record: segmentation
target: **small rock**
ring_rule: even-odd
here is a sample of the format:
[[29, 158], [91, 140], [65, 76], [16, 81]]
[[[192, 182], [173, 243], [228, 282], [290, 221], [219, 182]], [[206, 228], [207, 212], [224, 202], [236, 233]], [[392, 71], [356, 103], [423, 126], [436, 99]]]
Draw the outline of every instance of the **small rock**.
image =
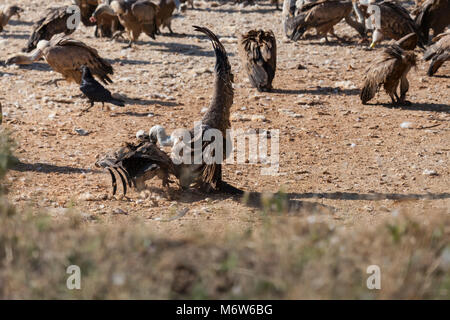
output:
[[424, 175], [431, 176], [438, 176], [438, 174], [435, 170], [425, 169], [422, 174]]
[[75, 128], [74, 131], [80, 135], [83, 136], [87, 136], [89, 133], [89, 131], [87, 131], [81, 128]]
[[120, 208], [117, 208], [113, 210], [113, 214], [121, 214], [128, 215], [128, 213]]
[[413, 128], [413, 123], [409, 122], [404, 122], [400, 124], [400, 127], [403, 129], [409, 129]]

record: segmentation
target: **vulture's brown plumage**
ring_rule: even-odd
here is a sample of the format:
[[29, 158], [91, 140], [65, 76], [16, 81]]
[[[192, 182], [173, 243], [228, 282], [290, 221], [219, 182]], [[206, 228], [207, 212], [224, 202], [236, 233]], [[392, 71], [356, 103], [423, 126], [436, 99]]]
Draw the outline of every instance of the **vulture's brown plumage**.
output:
[[365, 36], [365, 27], [353, 19], [353, 5], [351, 1], [339, 0], [322, 0], [305, 4], [296, 11], [295, 4], [289, 4], [289, 0], [285, 0], [283, 8], [283, 13], [286, 36], [295, 42], [308, 30], [312, 28], [316, 29], [318, 35], [323, 36], [328, 41], [327, 35], [330, 33], [339, 39], [339, 38], [334, 31], [334, 26], [343, 19], [363, 37]]
[[116, 14], [112, 8], [107, 4], [100, 4], [96, 9], [89, 20], [96, 25], [94, 35], [97, 37], [107, 37], [111, 38], [116, 32], [124, 30], [123, 26], [121, 25], [119, 20]]
[[93, 26], [95, 23], [90, 20], [90, 18], [96, 9], [96, 8], [99, 4], [100, 0], [72, 0], [72, 3], [76, 5], [80, 8], [81, 22], [86, 26]]
[[159, 11], [157, 15], [157, 24], [158, 32], [160, 32], [160, 26], [168, 28], [170, 33], [173, 34], [173, 32], [171, 28], [171, 22], [173, 13], [176, 7], [176, 6], [173, 0], [160, 0], [158, 4], [159, 8]]
[[427, 61], [431, 60], [431, 62], [427, 74], [432, 77], [438, 70], [442, 65], [445, 61], [450, 61], [450, 31], [445, 32], [447, 33], [443, 33], [437, 36], [432, 40], [436, 41], [425, 51], [423, 59]]
[[450, 0], [427, 0], [418, 8], [415, 20], [420, 32], [427, 41], [429, 37], [429, 33], [430, 27], [433, 31], [433, 35], [436, 36], [444, 31], [447, 26], [450, 25]]
[[126, 196], [127, 188], [127, 183], [129, 187], [135, 187], [140, 191], [145, 185], [145, 181], [149, 180], [156, 176], [160, 178], [164, 187], [169, 189], [170, 175], [177, 175], [176, 169], [171, 159], [165, 152], [161, 150], [153, 143], [149, 141], [141, 141], [137, 143], [127, 143], [118, 150], [102, 158], [95, 163], [96, 166], [108, 170], [112, 178], [113, 196], [117, 190], [117, 181], [114, 172], [117, 173], [122, 182], [123, 192]]
[[276, 40], [272, 30], [267, 31], [261, 30], [252, 30], [242, 35], [240, 35], [238, 45], [241, 59], [250, 81], [250, 83], [260, 91], [270, 91], [272, 88], [272, 82], [275, 75], [276, 67]]
[[[417, 34], [407, 35], [407, 36], [392, 44], [381, 52], [366, 70], [363, 87], [360, 94], [361, 101], [364, 105], [375, 96], [382, 85], [390, 97], [393, 104], [406, 103], [406, 94], [409, 88], [409, 84], [406, 76], [411, 68], [416, 65], [416, 57], [413, 51], [409, 50], [403, 50], [411, 45], [410, 39]], [[397, 93], [397, 88], [400, 82], [400, 98]]]
[[20, 7], [13, 5], [14, 6], [6, 5], [2, 7], [0, 7], [0, 32], [2, 32], [4, 28], [8, 23], [10, 19], [13, 15], [16, 15], [19, 19], [20, 17], [20, 13], [24, 11]]
[[21, 54], [10, 57], [6, 62], [8, 64], [30, 64], [44, 56], [44, 58], [53, 70], [63, 75], [65, 80], [79, 84], [81, 83], [81, 66], [85, 65], [89, 67], [93, 75], [106, 84], [113, 83], [109, 76], [113, 74], [113, 68], [107, 61], [99, 56], [97, 50], [80, 41], [65, 37], [64, 35], [57, 35], [49, 41], [45, 40], [41, 40], [35, 50], [28, 54]]
[[159, 11], [159, 7], [155, 4], [146, 0], [116, 0], [111, 2], [111, 6], [117, 15], [120, 22], [124, 27], [129, 36], [129, 46], [138, 39], [142, 31], [154, 40], [158, 29], [157, 26], [157, 15]]
[[397, 40], [411, 33], [416, 33], [418, 36], [418, 46], [423, 47], [426, 42], [409, 13], [403, 6], [393, 1], [383, 1], [374, 3], [373, 2], [374, 9], [372, 12], [368, 12], [368, 5], [364, 4], [360, 5], [361, 10], [366, 18], [370, 18], [371, 22], [374, 27], [374, 30], [372, 36], [371, 48], [375, 47], [376, 44], [380, 42], [385, 38]]
[[30, 35], [27, 46], [23, 51], [29, 52], [36, 48], [39, 41], [44, 40], [49, 40], [55, 35], [61, 33], [68, 35], [74, 32], [76, 28], [69, 28], [67, 21], [73, 14], [73, 12], [66, 9], [70, 8], [67, 5], [62, 7], [48, 9], [46, 13], [39, 21], [35, 23], [32, 34]]
[[[212, 100], [208, 109], [201, 121], [201, 124], [190, 131], [191, 140], [186, 143], [180, 139], [174, 138], [175, 141], [172, 149], [172, 158], [178, 169], [180, 185], [186, 187], [193, 185], [203, 190], [208, 192], [216, 190], [222, 190], [226, 184], [222, 180], [222, 161], [227, 156], [225, 151], [227, 131], [230, 127], [230, 110], [233, 103], [234, 92], [232, 84], [234, 79], [225, 49], [215, 34], [208, 29], [203, 27], [194, 26], [196, 31], [206, 34], [213, 46], [216, 58], [214, 88]], [[190, 163], [183, 162], [180, 158], [179, 150], [184, 150], [185, 145], [191, 150], [190, 157]], [[220, 137], [213, 136], [213, 138], [207, 136], [215, 132], [220, 133]], [[217, 157], [216, 161], [207, 161], [208, 157]], [[221, 141], [223, 149], [215, 150], [215, 148], [220, 146]], [[196, 162], [201, 154], [202, 156], [200, 163]], [[216, 138], [220, 140], [213, 144]]]

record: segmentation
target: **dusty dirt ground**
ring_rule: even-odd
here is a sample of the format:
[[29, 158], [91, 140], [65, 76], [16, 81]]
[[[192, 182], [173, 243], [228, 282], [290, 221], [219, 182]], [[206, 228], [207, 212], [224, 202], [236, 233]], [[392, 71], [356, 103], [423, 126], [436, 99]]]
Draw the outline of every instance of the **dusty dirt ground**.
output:
[[[137, 131], [160, 123], [170, 132], [176, 128], [191, 128], [194, 120], [200, 120], [202, 108], [208, 106], [212, 91], [214, 57], [209, 40], [193, 31], [192, 24], [206, 26], [223, 38], [235, 77], [235, 93], [232, 128], [280, 129], [280, 176], [260, 176], [261, 165], [225, 165], [223, 178], [233, 185], [252, 192], [275, 192], [282, 188], [298, 205], [308, 204], [308, 213], [319, 211], [325, 213], [341, 225], [373, 224], [400, 207], [422, 214], [433, 208], [450, 214], [450, 130], [450, 62], [443, 66], [436, 77], [426, 77], [427, 63], [420, 60], [417, 69], [409, 73], [410, 88], [408, 99], [414, 103], [407, 107], [390, 107], [389, 98], [383, 91], [367, 106], [361, 105], [359, 91], [366, 66], [382, 49], [382, 45], [372, 51], [366, 50], [367, 44], [359, 44], [356, 32], [341, 21], [337, 28], [338, 35], [349, 37], [350, 43], [339, 43], [332, 36], [329, 45], [313, 38], [295, 43], [284, 41], [281, 23], [281, 11], [276, 11], [266, 0], [255, 6], [241, 7], [230, 4], [212, 8], [204, 4], [174, 19], [172, 26], [177, 35], [168, 36], [166, 31], [154, 41], [142, 34], [138, 44], [130, 49], [121, 49], [126, 43], [93, 36], [94, 29], [81, 26], [72, 36], [98, 49], [99, 53], [112, 61], [115, 72], [110, 90], [127, 97], [127, 107], [103, 110], [98, 104], [89, 112], [79, 116], [80, 110], [87, 106], [76, 85], [60, 82], [59, 87], [44, 83], [60, 77], [43, 61], [26, 67], [0, 67], [0, 101], [3, 106], [4, 119], [3, 126], [12, 133], [17, 145], [15, 153], [21, 163], [7, 175], [10, 201], [20, 207], [51, 208], [56, 220], [68, 208], [74, 207], [86, 214], [88, 223], [132, 223], [135, 216], [147, 218], [148, 227], [175, 237], [192, 232], [193, 228], [221, 235], [230, 227], [242, 231], [261, 222], [260, 210], [242, 205], [238, 199], [220, 195], [206, 195], [193, 192], [174, 191], [173, 199], [167, 199], [158, 180], [148, 181], [149, 195], [129, 192], [130, 199], [111, 198], [110, 175], [95, 169], [96, 156], [118, 147], [123, 142], [133, 139]], [[272, 29], [277, 37], [278, 63], [273, 93], [258, 93], [248, 82], [237, 53], [236, 37], [238, 33], [252, 28]], [[26, 10], [19, 22], [15, 18], [0, 35], [0, 61], [24, 48], [33, 24], [50, 1], [23, 0], [19, 4]], [[185, 208], [190, 209], [183, 217], [169, 222], [159, 220], [169, 219]], [[244, 120], [254, 115], [263, 115], [265, 119], [256, 121]], [[80, 136], [74, 128], [89, 130], [88, 136]], [[400, 126], [403, 122], [411, 122], [409, 130]], [[425, 175], [425, 170], [434, 170], [437, 175]], [[306, 69], [297, 69], [300, 63]]]

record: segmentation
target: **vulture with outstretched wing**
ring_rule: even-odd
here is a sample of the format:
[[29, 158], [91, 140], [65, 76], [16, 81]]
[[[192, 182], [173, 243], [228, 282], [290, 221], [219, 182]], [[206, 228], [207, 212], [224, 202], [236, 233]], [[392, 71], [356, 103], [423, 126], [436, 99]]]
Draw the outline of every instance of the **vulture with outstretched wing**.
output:
[[161, 150], [153, 143], [147, 140], [136, 143], [127, 143], [118, 150], [102, 158], [95, 163], [96, 166], [106, 169], [110, 174], [112, 179], [113, 195], [117, 192], [117, 181], [114, 172], [117, 173], [122, 183], [124, 196], [127, 191], [127, 183], [129, 187], [135, 187], [140, 191], [145, 185], [145, 181], [149, 180], [156, 176], [160, 178], [164, 187], [168, 189], [170, 180], [170, 175], [177, 175], [176, 169], [170, 158], [165, 152]]
[[113, 74], [113, 69], [109, 62], [99, 56], [97, 50], [80, 41], [69, 38], [61, 34], [55, 36], [49, 41], [45, 40], [41, 40], [38, 44], [37, 48], [28, 54], [21, 54], [15, 55], [7, 59], [6, 64], [30, 64], [38, 60], [43, 57], [53, 70], [63, 75], [64, 79], [70, 82], [74, 82], [80, 85], [82, 76], [81, 67], [84, 65], [88, 66], [94, 76], [106, 84], [113, 83], [109, 76]]
[[272, 82], [275, 75], [276, 67], [276, 40], [274, 34], [271, 30], [267, 31], [261, 30], [252, 30], [242, 35], [240, 35], [238, 45], [242, 62], [247, 73], [251, 84], [259, 90], [257, 91], [270, 91], [272, 88]]

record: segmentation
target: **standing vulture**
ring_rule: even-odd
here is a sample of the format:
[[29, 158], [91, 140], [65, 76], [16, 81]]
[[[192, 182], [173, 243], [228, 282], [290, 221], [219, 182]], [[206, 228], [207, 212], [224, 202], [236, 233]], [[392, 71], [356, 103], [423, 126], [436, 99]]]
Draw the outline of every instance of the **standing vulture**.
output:
[[129, 46], [138, 39], [142, 31], [154, 40], [157, 30], [157, 15], [159, 10], [158, 6], [151, 2], [146, 0], [116, 0], [111, 2], [111, 6], [116, 14], [117, 14], [120, 22], [124, 27], [129, 36]]
[[272, 87], [272, 82], [275, 75], [276, 67], [276, 40], [272, 30], [267, 31], [259, 30], [251, 30], [248, 32], [240, 36], [238, 44], [242, 62], [247, 73], [252, 86], [257, 88], [260, 91], [271, 91]]
[[[382, 52], [371, 64], [367, 69], [365, 75], [363, 87], [360, 94], [361, 101], [364, 105], [375, 96], [382, 84], [385, 90], [392, 100], [392, 104], [403, 104], [408, 103], [405, 99], [409, 86], [407, 75], [412, 66], [416, 66], [416, 57], [413, 51], [409, 50], [404, 50], [411, 47], [411, 39], [418, 36], [414, 33], [408, 35], [386, 48]], [[400, 98], [397, 93], [397, 88], [400, 82]]]
[[[369, 12], [369, 7], [367, 3], [359, 5], [365, 18], [370, 18], [371, 22], [374, 27], [370, 48], [374, 48], [376, 44], [380, 42], [385, 38], [397, 40], [411, 33], [418, 33], [418, 45], [423, 48], [423, 46], [426, 42], [420, 34], [415, 22], [410, 16], [408, 11], [401, 5], [393, 1], [381, 1], [383, 2], [371, 4], [376, 8], [373, 12]], [[379, 20], [378, 17], [378, 12], [379, 14]]]
[[44, 17], [39, 20], [34, 26], [33, 31], [28, 40], [27, 47], [23, 50], [26, 52], [30, 52], [35, 49], [39, 41], [44, 40], [49, 40], [55, 35], [61, 33], [68, 35], [74, 32], [76, 28], [69, 28], [70, 22], [69, 25], [67, 21], [73, 14], [73, 12], [69, 10], [69, 6], [62, 6], [64, 7], [52, 8], [48, 9]]
[[284, 0], [283, 13], [283, 17], [286, 36], [296, 42], [308, 29], [315, 28], [318, 35], [324, 37], [328, 43], [327, 35], [329, 33], [340, 39], [334, 32], [334, 26], [344, 19], [347, 23], [359, 33], [361, 37], [365, 37], [365, 27], [353, 19], [353, 5], [351, 1], [342, 0], [322, 0], [305, 4], [296, 11], [295, 4], [292, 0]]
[[445, 61], [450, 61], [450, 31], [448, 31], [439, 35], [432, 40], [437, 41], [429, 47], [424, 54], [423, 58], [427, 61], [431, 59], [431, 62], [427, 73], [429, 76], [433, 76]]
[[108, 62], [99, 56], [97, 50], [83, 43], [83, 42], [68, 38], [63, 35], [57, 35], [49, 41], [45, 40], [41, 40], [35, 50], [28, 54], [21, 54], [10, 57], [6, 62], [8, 64], [30, 64], [43, 57], [53, 70], [63, 75], [64, 79], [70, 82], [74, 82], [80, 85], [82, 76], [81, 67], [84, 65], [88, 66], [92, 73], [105, 84], [113, 83], [109, 76], [113, 74], [113, 68]]
[[428, 42], [429, 34], [429, 28], [433, 29], [433, 36], [436, 36], [444, 31], [447, 26], [450, 25], [450, 0], [428, 0], [419, 7], [417, 15], [415, 21], [417, 25], [425, 40]]
[[17, 6], [6, 6], [6, 5], [0, 8], [0, 32], [2, 32], [4, 27], [7, 25], [10, 19], [13, 15], [17, 15], [18, 18], [20, 18], [20, 13], [24, 11], [23, 10]]
[[127, 183], [129, 187], [135, 186], [140, 191], [145, 185], [145, 181], [157, 176], [162, 180], [163, 187], [169, 189], [170, 175], [177, 175], [176, 169], [171, 159], [165, 152], [161, 150], [153, 143], [147, 140], [136, 143], [127, 143], [118, 150], [102, 158], [95, 163], [96, 166], [108, 170], [112, 178], [113, 196], [117, 190], [117, 185], [116, 178], [113, 172], [117, 173], [121, 180], [124, 194], [126, 196], [127, 188]]
[[107, 4], [100, 4], [96, 9], [90, 18], [90, 21], [96, 25], [95, 31], [94, 33], [95, 37], [106, 37], [110, 38], [118, 31], [123, 31], [124, 29], [120, 23], [118, 18], [113, 9]]
[[80, 8], [81, 22], [86, 26], [93, 26], [94, 24], [90, 19], [90, 18], [96, 9], [99, 3], [99, 0], [72, 0], [72, 3], [76, 5]]
[[174, 34], [171, 28], [171, 22], [173, 13], [176, 7], [174, 0], [160, 0], [158, 4], [159, 8], [159, 11], [157, 15], [157, 23], [158, 33], [160, 33], [160, 29], [159, 29], [161, 25], [169, 29], [170, 34]]

